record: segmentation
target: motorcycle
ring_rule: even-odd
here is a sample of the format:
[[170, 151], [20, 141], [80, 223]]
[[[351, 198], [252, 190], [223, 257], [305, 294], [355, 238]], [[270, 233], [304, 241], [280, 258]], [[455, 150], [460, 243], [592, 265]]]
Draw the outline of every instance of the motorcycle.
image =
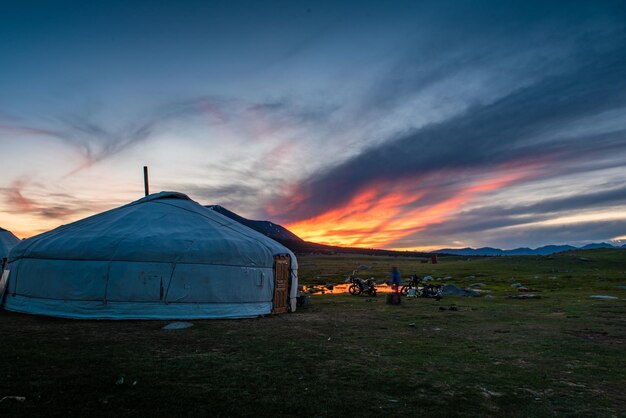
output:
[[415, 295], [419, 297], [419, 287], [418, 287], [421, 281], [421, 280], [417, 275], [413, 275], [410, 282], [407, 284], [402, 286], [400, 291], [403, 296], [407, 296], [409, 292], [410, 288], [415, 290]]
[[366, 280], [355, 277], [353, 274], [350, 278], [351, 285], [349, 286], [348, 291], [351, 295], [357, 296], [363, 294], [367, 294], [375, 298], [377, 292], [373, 278], [370, 278]]

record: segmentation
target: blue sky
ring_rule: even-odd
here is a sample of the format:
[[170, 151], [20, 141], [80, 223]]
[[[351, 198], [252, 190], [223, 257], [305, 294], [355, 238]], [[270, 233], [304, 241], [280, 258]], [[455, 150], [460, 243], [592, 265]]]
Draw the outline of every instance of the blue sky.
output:
[[19, 1], [0, 5], [0, 138], [3, 174], [0, 178], [0, 224], [23, 238], [139, 198], [142, 194], [141, 166], [151, 167], [151, 190], [178, 190], [205, 204], [220, 204], [243, 215], [283, 223], [304, 238], [327, 243], [403, 249], [491, 245], [505, 248], [626, 238], [626, 58], [626, 4], [622, 2], [210, 2], [109, 1], [100, 3]]

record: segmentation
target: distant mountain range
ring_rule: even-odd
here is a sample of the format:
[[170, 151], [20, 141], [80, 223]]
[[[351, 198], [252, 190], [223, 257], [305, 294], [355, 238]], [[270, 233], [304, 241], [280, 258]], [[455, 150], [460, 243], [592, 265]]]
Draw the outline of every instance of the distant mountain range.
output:
[[508, 250], [503, 250], [498, 248], [486, 247], [474, 249], [475, 248], [460, 248], [462, 249], [447, 248], [434, 251], [434, 253], [467, 256], [503, 256], [526, 255], [549, 255], [561, 252], [573, 250], [586, 250], [604, 248], [626, 248], [626, 245], [620, 246], [615, 246], [605, 242], [601, 243], [594, 243], [588, 244], [582, 247], [576, 247], [569, 245], [549, 245], [533, 249], [525, 247]]
[[[343, 253], [352, 253], [370, 255], [414, 256], [428, 257], [431, 253], [411, 251], [400, 251], [346, 247], [341, 247], [309, 242], [302, 239], [284, 227], [269, 221], [251, 220], [243, 217], [219, 205], [207, 205], [206, 207], [255, 230], [279, 242], [296, 253], [309, 253], [313, 252], [330, 254]], [[472, 248], [463, 248], [459, 249], [447, 248], [434, 251], [432, 253], [466, 256], [501, 256], [524, 255], [548, 255], [571, 250], [582, 249], [613, 248], [626, 248], [626, 245], [618, 247], [603, 242], [589, 244], [579, 248], [568, 245], [548, 245], [534, 249], [526, 248], [518, 248], [510, 250], [504, 250], [497, 248], [485, 247], [476, 249]]]

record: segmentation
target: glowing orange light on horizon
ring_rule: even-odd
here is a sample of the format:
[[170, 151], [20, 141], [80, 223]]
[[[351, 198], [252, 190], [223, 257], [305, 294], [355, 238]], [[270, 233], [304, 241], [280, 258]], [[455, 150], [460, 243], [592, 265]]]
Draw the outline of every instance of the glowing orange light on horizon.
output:
[[[312, 286], [308, 286], [304, 285], [302, 288], [303, 292], [310, 294], [339, 294], [348, 293], [348, 289], [352, 283], [344, 283], [332, 285], [332, 289], [322, 285]], [[375, 286], [377, 293], [390, 293], [393, 291], [392, 287], [386, 284], [377, 284]]]
[[[530, 175], [531, 168], [504, 171], [508, 168], [503, 166], [491, 178], [475, 180], [474, 183], [450, 197], [432, 206], [415, 206], [423, 196], [427, 195], [430, 190], [415, 191], [415, 180], [407, 180], [395, 183], [391, 188], [385, 184], [378, 184], [371, 186], [355, 196], [345, 205], [328, 211], [318, 216], [289, 224], [287, 228], [305, 240], [332, 245], [371, 248], [384, 248], [389, 244], [402, 238], [424, 229], [430, 225], [437, 224], [445, 221], [470, 201], [480, 195], [506, 186]], [[301, 200], [295, 196], [294, 201]]]

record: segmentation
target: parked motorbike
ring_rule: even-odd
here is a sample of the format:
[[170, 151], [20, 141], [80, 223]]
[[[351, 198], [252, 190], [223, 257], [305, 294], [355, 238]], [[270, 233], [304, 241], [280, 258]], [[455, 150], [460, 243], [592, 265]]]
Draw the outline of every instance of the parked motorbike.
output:
[[414, 289], [417, 297], [419, 294], [419, 289], [418, 287], [421, 281], [421, 280], [417, 275], [413, 275], [410, 282], [405, 285], [402, 286], [400, 291], [403, 296], [407, 296], [409, 292], [409, 289]]
[[351, 295], [357, 296], [363, 294], [367, 294], [375, 298], [377, 292], [373, 278], [370, 278], [366, 280], [351, 276], [350, 280], [352, 284], [349, 286], [348, 291]]

